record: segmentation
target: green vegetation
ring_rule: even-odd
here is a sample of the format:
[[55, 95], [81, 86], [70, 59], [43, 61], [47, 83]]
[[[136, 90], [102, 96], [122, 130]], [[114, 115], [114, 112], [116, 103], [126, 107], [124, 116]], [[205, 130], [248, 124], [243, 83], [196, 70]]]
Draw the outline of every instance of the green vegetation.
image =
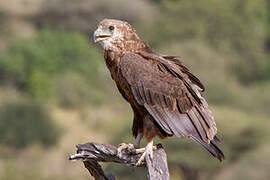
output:
[[[270, 179], [269, 167], [270, 133], [269, 125], [270, 87], [270, 63], [268, 59], [270, 54], [270, 3], [265, 0], [220, 0], [198, 1], [182, 0], [175, 1], [159, 0], [146, 1], [142, 0], [126, 2], [125, 0], [83, 0], [79, 2], [62, 0], [53, 1], [48, 4], [45, 0], [29, 1], [30, 6], [20, 0], [15, 4], [6, 7], [7, 2], [0, 2], [0, 22], [5, 25], [0, 26], [0, 152], [0, 179], [12, 179], [16, 180], [35, 179], [39, 180], [52, 179], [88, 179], [88, 175], [79, 163], [68, 163], [65, 156], [74, 152], [74, 144], [92, 141], [117, 144], [123, 142], [132, 142], [131, 130], [132, 120], [132, 112], [117, 91], [104, 64], [101, 49], [91, 42], [92, 33], [100, 20], [104, 18], [115, 18], [124, 19], [132, 23], [140, 37], [148, 43], [155, 50], [163, 54], [178, 55], [194, 74], [198, 76], [206, 87], [205, 95], [218, 125], [218, 135], [222, 142], [221, 146], [228, 160], [221, 164], [200, 147], [189, 140], [172, 138], [161, 142], [167, 151], [172, 180], [180, 179], [184, 180], [211, 179], [227, 180], [250, 179]], [[113, 164], [106, 165], [108, 171], [116, 172], [119, 179], [145, 179], [145, 169], [134, 169]]]
[[160, 1], [157, 5], [162, 9], [160, 17], [150, 31], [150, 42], [154, 45], [164, 47], [162, 46], [177, 42], [181, 42], [193, 40], [203, 41], [216, 51], [225, 54], [229, 53], [237, 56], [228, 68], [231, 72], [235, 73], [237, 78], [243, 83], [247, 84], [257, 80], [261, 80], [266, 78], [260, 71], [260, 67], [263, 66], [267, 56], [263, 54], [265, 44], [265, 40], [269, 34], [266, 30], [268, 13], [265, 7], [266, 0], [252, 1], [253, 0], [245, 1], [240, 0], [236, 1], [219, 1], [211, 0], [206, 2], [203, 0], [198, 0], [195, 2], [184, 0], [181, 1]]
[[60, 132], [48, 113], [42, 106], [37, 103], [27, 102], [17, 102], [13, 103], [8, 103], [1, 106], [0, 115], [0, 144], [6, 145], [11, 147], [20, 148], [24, 148], [34, 143], [39, 143], [45, 146], [50, 146], [55, 145], [59, 138]]
[[99, 67], [101, 63], [101, 53], [89, 45], [88, 38], [80, 33], [70, 32], [61, 32], [46, 30], [37, 33], [33, 39], [19, 41], [6, 50], [0, 57], [0, 62], [1, 82], [2, 86], [9, 84], [11, 84], [20, 91], [32, 96], [36, 99], [42, 99], [44, 100], [51, 97], [57, 97], [62, 105], [66, 107], [77, 105], [84, 101], [91, 101], [91, 97], [94, 102], [98, 103], [100, 94], [96, 89], [100, 88], [101, 75], [100, 77]]

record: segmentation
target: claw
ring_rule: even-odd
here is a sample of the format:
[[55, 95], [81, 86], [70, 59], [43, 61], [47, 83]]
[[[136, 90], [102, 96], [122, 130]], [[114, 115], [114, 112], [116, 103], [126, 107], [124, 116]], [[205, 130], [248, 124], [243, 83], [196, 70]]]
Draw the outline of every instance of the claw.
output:
[[146, 157], [146, 151], [144, 152], [143, 153], [136, 164], [136, 166], [138, 166], [142, 165], [142, 164]]
[[142, 136], [143, 135], [139, 134], [136, 139], [135, 143], [134, 144], [128, 143], [123, 143], [119, 144], [118, 148], [117, 150], [121, 157], [122, 153], [122, 151], [127, 149], [127, 150], [135, 152], [137, 154], [142, 154], [137, 163], [136, 162], [136, 166], [141, 166], [145, 160], [147, 155], [151, 162], [153, 159], [153, 151], [157, 149], [157, 147], [155, 146], [153, 146], [153, 140], [149, 142], [148, 143], [145, 148], [142, 148], [138, 149], [135, 147], [139, 147], [139, 143]]
[[124, 143], [122, 143], [118, 145], [117, 151], [120, 152], [121, 152], [126, 149], [131, 150], [129, 151], [135, 150], [135, 148], [133, 144], [129, 143], [130, 144]]
[[153, 151], [157, 149], [157, 147], [155, 146], [153, 146], [153, 140], [149, 142], [145, 148], [137, 149], [136, 148], [136, 152], [143, 152], [143, 153], [136, 164], [136, 166], [138, 166], [142, 165], [143, 161], [145, 161], [147, 155], [149, 158], [151, 162], [153, 159]]

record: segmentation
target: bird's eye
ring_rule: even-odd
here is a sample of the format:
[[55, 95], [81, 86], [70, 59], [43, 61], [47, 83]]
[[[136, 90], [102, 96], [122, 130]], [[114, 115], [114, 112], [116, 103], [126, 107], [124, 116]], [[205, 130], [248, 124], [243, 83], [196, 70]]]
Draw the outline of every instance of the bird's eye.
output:
[[109, 26], [109, 30], [112, 31], [114, 30], [114, 26]]

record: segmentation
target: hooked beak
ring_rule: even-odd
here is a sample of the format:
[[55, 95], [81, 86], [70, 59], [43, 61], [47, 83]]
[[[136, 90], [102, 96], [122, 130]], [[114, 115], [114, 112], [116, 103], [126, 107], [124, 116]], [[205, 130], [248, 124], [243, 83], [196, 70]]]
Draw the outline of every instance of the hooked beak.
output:
[[94, 32], [93, 37], [93, 39], [95, 43], [96, 43], [103, 40], [111, 37], [112, 35], [111, 33], [99, 28]]

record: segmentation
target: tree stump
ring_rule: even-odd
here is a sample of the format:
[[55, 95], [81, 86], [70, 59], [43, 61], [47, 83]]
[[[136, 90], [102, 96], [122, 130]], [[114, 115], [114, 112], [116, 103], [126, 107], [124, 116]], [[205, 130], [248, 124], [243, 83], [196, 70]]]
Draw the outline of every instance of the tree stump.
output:
[[[116, 179], [113, 173], [106, 174], [98, 162], [111, 162], [125, 164], [129, 166], [137, 167], [136, 164], [142, 154], [137, 154], [134, 150], [126, 149], [120, 152], [117, 151], [117, 147], [109, 144], [87, 143], [85, 144], [80, 144], [76, 145], [77, 153], [69, 156], [69, 160], [79, 160], [83, 161], [85, 167], [93, 177], [97, 180], [114, 180]], [[146, 161], [142, 163], [139, 167], [147, 167], [148, 171], [148, 180], [169, 180], [169, 174], [167, 162], [167, 157], [165, 152], [161, 144], [157, 144], [157, 150], [155, 150], [153, 156], [153, 161], [146, 155]]]

